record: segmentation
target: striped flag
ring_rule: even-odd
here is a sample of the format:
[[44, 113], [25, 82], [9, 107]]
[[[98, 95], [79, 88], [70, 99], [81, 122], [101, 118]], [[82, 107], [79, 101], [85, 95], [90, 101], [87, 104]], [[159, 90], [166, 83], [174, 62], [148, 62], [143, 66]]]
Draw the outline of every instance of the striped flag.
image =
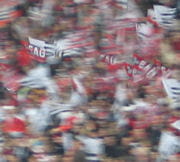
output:
[[18, 10], [17, 10], [16, 6], [3, 6], [5, 7], [1, 7], [0, 10], [0, 27], [2, 27], [10, 22], [21, 15], [21, 12]]
[[72, 105], [68, 104], [65, 104], [59, 103], [55, 105], [53, 105], [53, 107], [50, 111], [50, 115], [57, 115], [61, 116], [63, 114], [69, 114], [67, 115], [71, 114], [70, 115], [72, 114]]
[[155, 5], [153, 6], [154, 10], [155, 19], [162, 27], [167, 28], [169, 28], [173, 26], [175, 21], [176, 13], [177, 9], [176, 8], [172, 8], [164, 6], [159, 5]]
[[77, 56], [82, 55], [87, 48], [93, 45], [94, 42], [90, 39], [89, 38], [86, 31], [79, 31], [81, 32], [71, 33], [65, 33], [66, 35], [62, 38], [56, 41], [55, 41], [51, 44], [44, 41], [32, 38], [29, 37], [29, 50], [30, 50], [33, 57], [33, 58], [38, 59], [37, 57], [44, 59], [44, 62], [47, 57], [51, 56], [60, 57], [58, 58], [69, 56]]
[[61, 55], [61, 57], [72, 56], [76, 56], [82, 54], [83, 48], [80, 48], [85, 46], [82, 44], [77, 44], [72, 42], [71, 40], [67, 39], [65, 39], [61, 40], [63, 39], [59, 40], [56, 42], [57, 47], [56, 45], [56, 49]]
[[171, 99], [175, 102], [173, 103], [180, 103], [180, 81], [179, 81], [175, 79], [164, 79], [162, 80], [164, 88], [166, 92], [170, 99]]
[[46, 59], [46, 57], [51, 56], [56, 56], [56, 46], [53, 44], [48, 43], [44, 41], [36, 39], [29, 37], [29, 47], [28, 47], [30, 51], [32, 57], [37, 60], [41, 59], [41, 61], [45, 61]]
[[29, 37], [29, 43], [34, 46], [45, 50], [46, 56], [50, 55], [54, 55], [56, 49], [54, 44], [51, 44], [41, 40], [39, 40], [32, 38]]
[[63, 53], [63, 57], [70, 56], [78, 56], [83, 54], [87, 47], [94, 45], [93, 44], [93, 43], [89, 38], [86, 31], [78, 31], [74, 33], [65, 33], [67, 34], [63, 38], [59, 40], [54, 43], [55, 44], [57, 53], [59, 53], [59, 51], [62, 55]]

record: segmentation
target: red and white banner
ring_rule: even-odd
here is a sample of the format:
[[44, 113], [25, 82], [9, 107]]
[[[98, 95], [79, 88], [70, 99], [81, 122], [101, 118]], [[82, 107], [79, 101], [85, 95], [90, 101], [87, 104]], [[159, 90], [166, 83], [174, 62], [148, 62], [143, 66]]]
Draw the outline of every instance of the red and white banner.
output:
[[156, 77], [165, 76], [167, 77], [171, 75], [171, 73], [170, 69], [167, 68], [162, 65], [160, 61], [155, 59], [149, 60], [145, 60], [145, 59], [141, 57], [136, 54], [134, 54], [133, 59], [133, 64], [130, 66], [132, 78], [134, 82], [137, 82], [145, 80], [152, 80]]

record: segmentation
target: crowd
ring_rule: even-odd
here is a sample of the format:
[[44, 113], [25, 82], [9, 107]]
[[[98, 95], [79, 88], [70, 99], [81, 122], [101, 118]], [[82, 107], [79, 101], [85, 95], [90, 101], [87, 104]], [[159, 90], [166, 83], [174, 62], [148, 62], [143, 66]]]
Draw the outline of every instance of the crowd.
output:
[[179, 68], [180, 55], [180, 4], [178, 0], [5, 0], [0, 0], [0, 49], [0, 162], [133, 162], [178, 162], [180, 158], [180, 74]]

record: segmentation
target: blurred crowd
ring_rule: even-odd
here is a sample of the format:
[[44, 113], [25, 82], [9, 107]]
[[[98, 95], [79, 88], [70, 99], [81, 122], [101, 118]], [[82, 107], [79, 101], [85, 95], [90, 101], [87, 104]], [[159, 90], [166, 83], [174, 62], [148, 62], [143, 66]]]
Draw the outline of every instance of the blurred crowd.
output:
[[178, 162], [180, 158], [180, 74], [179, 68], [180, 56], [180, 1], [176, 0], [5, 0], [0, 0], [0, 49], [0, 162], [133, 162]]

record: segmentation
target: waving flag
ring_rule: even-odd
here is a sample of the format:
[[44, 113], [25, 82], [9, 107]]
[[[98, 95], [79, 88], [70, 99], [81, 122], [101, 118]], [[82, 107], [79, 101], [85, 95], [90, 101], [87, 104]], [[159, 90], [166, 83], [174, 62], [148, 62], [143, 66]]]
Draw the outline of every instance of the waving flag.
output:
[[159, 5], [155, 5], [153, 7], [154, 9], [154, 13], [156, 21], [163, 27], [165, 28], [169, 28], [173, 26], [174, 24], [174, 22], [176, 14], [176, 10], [177, 10], [176, 8], [172, 8], [164, 6]]
[[77, 56], [81, 55], [87, 51], [90, 46], [91, 48], [94, 44], [93, 40], [89, 37], [87, 31], [82, 31], [84, 30], [80, 31], [79, 31], [71, 33], [67, 33], [64, 37], [64, 38], [58, 40], [54, 43], [56, 47], [56, 51], [61, 54], [63, 55], [60, 55], [64, 57], [69, 56]]
[[45, 61], [46, 59], [46, 57], [51, 56], [55, 56], [56, 54], [56, 46], [53, 44], [47, 43], [44, 41], [36, 39], [29, 37], [29, 47], [28, 47], [30, 51], [31, 56], [36, 60], [41, 61]]
[[162, 80], [163, 84], [163, 85], [167, 94], [169, 97], [170, 98], [176, 103], [179, 103], [180, 101], [180, 81], [179, 81], [175, 79], [164, 79]]
[[0, 27], [3, 27], [4, 26], [16, 18], [20, 16], [21, 16], [21, 11], [16, 8], [18, 7], [11, 5], [13, 6], [9, 5], [7, 6], [2, 6], [0, 9]]

